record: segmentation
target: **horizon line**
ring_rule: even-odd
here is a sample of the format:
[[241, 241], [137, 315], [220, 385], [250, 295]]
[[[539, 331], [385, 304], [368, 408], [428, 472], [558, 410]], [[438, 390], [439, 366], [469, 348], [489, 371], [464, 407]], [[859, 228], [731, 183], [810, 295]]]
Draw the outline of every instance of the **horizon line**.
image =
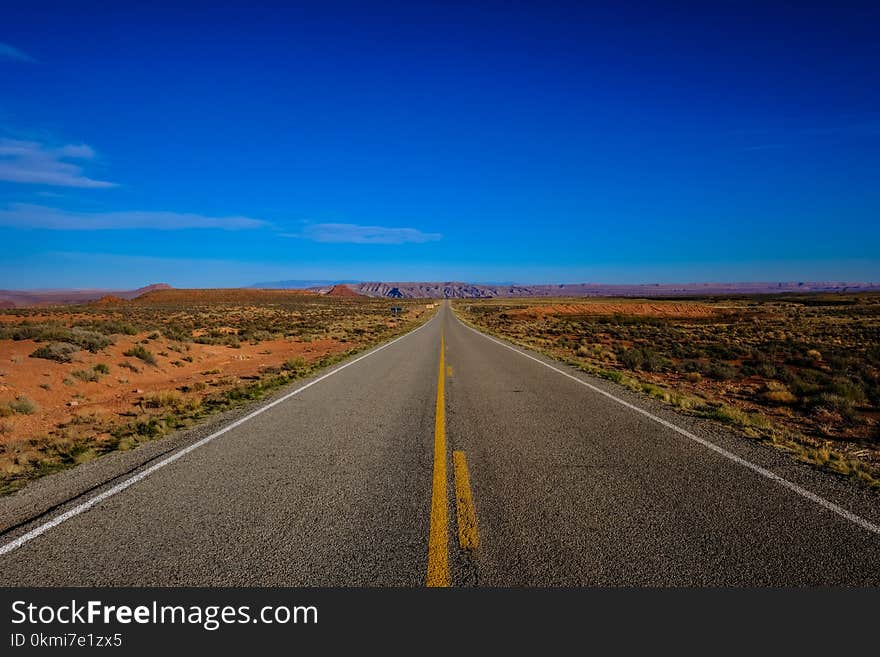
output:
[[[833, 285], [837, 287], [864, 286], [880, 286], [880, 281], [858, 280], [836, 280], [832, 279], [818, 280], [728, 280], [676, 282], [607, 283], [586, 281], [578, 282], [551, 282], [531, 283], [509, 282], [473, 282], [465, 280], [395, 280], [373, 279], [356, 280], [348, 279], [337, 281], [329, 279], [310, 281], [300, 279], [304, 282], [311, 282], [319, 284], [300, 287], [292, 286], [286, 289], [311, 289], [339, 285], [466, 285], [490, 287], [564, 287], [581, 286], [604, 287], [667, 287], [768, 285], [808, 286], [813, 285]], [[271, 287], [271, 283], [281, 283], [287, 281], [280, 280], [275, 282], [269, 281], [252, 284], [232, 286], [201, 286], [197, 287], [177, 286], [162, 282], [150, 283], [134, 287], [98, 287], [94, 286], [72, 287], [0, 287], [1, 292], [74, 292], [103, 291], [131, 291], [154, 286], [167, 286], [172, 289], [191, 290], [226, 289], [285, 289]], [[298, 278], [289, 280], [299, 282]]]

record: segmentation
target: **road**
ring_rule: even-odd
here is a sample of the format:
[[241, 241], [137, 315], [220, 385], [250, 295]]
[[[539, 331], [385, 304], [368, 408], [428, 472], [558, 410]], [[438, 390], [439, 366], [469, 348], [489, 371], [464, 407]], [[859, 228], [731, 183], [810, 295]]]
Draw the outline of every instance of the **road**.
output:
[[880, 583], [880, 540], [877, 497], [792, 462], [786, 456], [693, 419], [678, 416], [628, 392], [492, 340], [466, 327], [444, 303], [436, 316], [421, 328], [310, 383], [263, 411], [128, 480], [120, 479], [48, 515], [0, 536], [0, 583], [5, 585], [504, 586], [609, 585], [863, 585]]

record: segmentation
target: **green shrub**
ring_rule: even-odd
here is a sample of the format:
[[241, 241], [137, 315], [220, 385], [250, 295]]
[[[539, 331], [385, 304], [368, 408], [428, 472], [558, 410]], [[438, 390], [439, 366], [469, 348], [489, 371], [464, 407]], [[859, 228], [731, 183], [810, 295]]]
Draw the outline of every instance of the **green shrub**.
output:
[[832, 410], [842, 412], [850, 410], [853, 405], [852, 401], [842, 396], [829, 392], [822, 392], [816, 400], [818, 406]]
[[138, 331], [135, 327], [126, 322], [114, 320], [109, 320], [101, 324], [99, 329], [104, 333], [130, 335], [136, 335]]
[[27, 415], [33, 414], [38, 408], [36, 404], [25, 396], [21, 395], [14, 400], [6, 401], [5, 406], [13, 413]]
[[79, 351], [79, 347], [74, 344], [62, 342], [54, 342], [40, 347], [30, 354], [30, 358], [38, 358], [50, 360], [62, 363], [66, 363], [71, 362], [73, 354]]
[[765, 400], [773, 404], [782, 404], [784, 405], [791, 404], [797, 401], [797, 397], [792, 393], [786, 389], [776, 390], [770, 390], [764, 391], [763, 396]]
[[99, 378], [98, 374], [92, 370], [79, 370], [71, 372], [71, 376], [85, 382], [97, 382]]
[[71, 331], [72, 342], [73, 342], [82, 348], [94, 353], [114, 343], [109, 337], [97, 332], [84, 329], [75, 326]]
[[861, 405], [867, 402], [867, 397], [863, 388], [852, 381], [842, 380], [835, 380], [830, 387], [831, 392], [852, 405]]
[[705, 376], [720, 381], [728, 380], [736, 378], [738, 374], [738, 369], [724, 363], [712, 362], [704, 371]]
[[163, 327], [161, 332], [164, 337], [170, 340], [181, 342], [192, 340], [191, 332], [181, 326], [174, 324], [170, 324]]
[[285, 370], [291, 371], [295, 373], [299, 373], [305, 371], [308, 366], [307, 362], [301, 357], [293, 357], [286, 360], [283, 366]]
[[33, 324], [25, 323], [21, 325], [0, 331], [0, 338], [7, 338], [15, 340], [24, 340], [29, 339], [40, 342], [72, 343], [83, 349], [96, 352], [112, 344], [112, 340], [104, 334], [95, 331], [80, 327], [69, 328], [55, 324]]
[[156, 366], [157, 362], [155, 356], [147, 349], [142, 345], [138, 344], [123, 353], [125, 356], [137, 358], [150, 365]]
[[623, 365], [629, 369], [634, 370], [640, 370], [648, 372], [656, 372], [662, 370], [669, 362], [650, 348], [631, 348], [623, 351], [620, 356], [620, 360]]

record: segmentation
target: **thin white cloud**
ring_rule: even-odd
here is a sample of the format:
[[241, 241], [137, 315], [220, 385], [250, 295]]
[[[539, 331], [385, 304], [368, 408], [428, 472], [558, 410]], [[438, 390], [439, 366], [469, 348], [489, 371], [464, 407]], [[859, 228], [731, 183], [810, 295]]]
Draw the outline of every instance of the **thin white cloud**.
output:
[[385, 244], [422, 243], [439, 240], [443, 237], [438, 233], [426, 233], [414, 228], [399, 228], [375, 226], [366, 226], [342, 223], [307, 224], [300, 233], [287, 233], [282, 236], [305, 239], [316, 242], [325, 243]]
[[91, 178], [85, 175], [81, 165], [68, 160], [90, 160], [95, 158], [95, 151], [87, 144], [69, 144], [54, 149], [38, 142], [7, 139], [0, 139], [0, 180], [28, 184], [40, 184], [65, 187], [94, 188], [108, 188], [117, 186], [116, 183]]
[[268, 222], [243, 216], [213, 217], [190, 213], [144, 211], [90, 212], [74, 212], [33, 204], [13, 203], [0, 211], [0, 226], [30, 229], [65, 230], [114, 230], [137, 229], [171, 230], [192, 229], [213, 229], [232, 230], [255, 229], [268, 226]]
[[7, 59], [17, 61], [30, 63], [35, 61], [34, 58], [21, 50], [10, 45], [0, 42], [0, 59]]

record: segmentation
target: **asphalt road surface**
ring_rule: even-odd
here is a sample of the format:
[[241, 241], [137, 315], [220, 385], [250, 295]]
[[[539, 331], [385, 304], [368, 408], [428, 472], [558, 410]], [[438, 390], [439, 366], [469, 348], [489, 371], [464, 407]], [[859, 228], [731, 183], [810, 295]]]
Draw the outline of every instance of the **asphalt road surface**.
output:
[[793, 462], [784, 455], [696, 419], [679, 416], [629, 392], [490, 339], [459, 322], [445, 303], [435, 318], [417, 330], [318, 379], [296, 393], [297, 383], [274, 405], [229, 428], [130, 475], [0, 535], [0, 585], [327, 585], [334, 586], [775, 585], [880, 584], [880, 512], [876, 495]]

